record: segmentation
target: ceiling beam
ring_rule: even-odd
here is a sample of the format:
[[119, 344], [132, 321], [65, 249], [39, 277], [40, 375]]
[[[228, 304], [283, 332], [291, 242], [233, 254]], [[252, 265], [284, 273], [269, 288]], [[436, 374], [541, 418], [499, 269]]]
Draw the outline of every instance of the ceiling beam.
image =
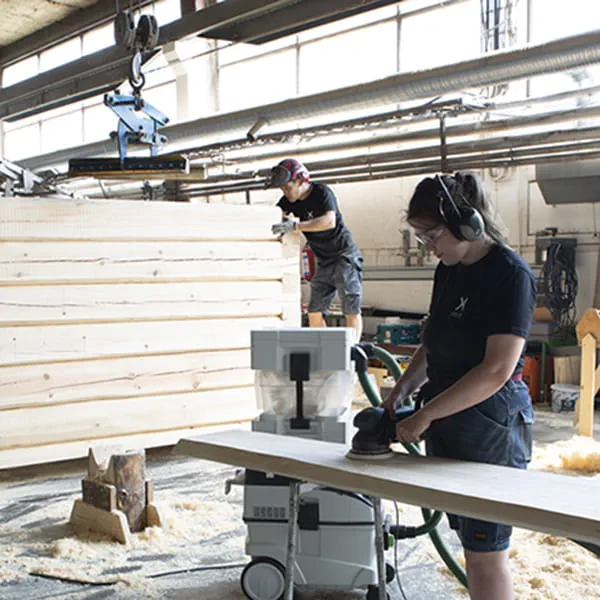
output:
[[258, 44], [262, 44], [276, 39], [364, 12], [392, 4], [396, 4], [399, 0], [306, 0], [298, 6], [292, 6], [284, 8], [273, 15], [266, 21], [260, 18], [252, 18], [236, 24], [227, 26], [220, 26], [206, 31], [203, 35], [207, 37], [232, 41]]
[[[104, 90], [117, 88], [127, 77], [131, 54], [120, 47], [113, 46], [99, 51], [6, 88], [0, 89], [0, 117], [10, 121], [30, 116], [101, 93]], [[159, 34], [159, 46], [193, 35], [202, 35], [204, 31], [220, 26], [230, 25], [239, 20], [266, 15], [300, 1], [296, 0], [229, 0], [186, 15], [180, 19], [161, 27]]]
[[[14, 63], [45, 50], [53, 46], [90, 30], [95, 27], [111, 22], [115, 16], [115, 0], [100, 0], [90, 7], [77, 10], [65, 18], [31, 34], [0, 49], [0, 68], [4, 68]], [[138, 1], [143, 6], [149, 5], [153, 0], [138, 0], [135, 7], [139, 6]]]

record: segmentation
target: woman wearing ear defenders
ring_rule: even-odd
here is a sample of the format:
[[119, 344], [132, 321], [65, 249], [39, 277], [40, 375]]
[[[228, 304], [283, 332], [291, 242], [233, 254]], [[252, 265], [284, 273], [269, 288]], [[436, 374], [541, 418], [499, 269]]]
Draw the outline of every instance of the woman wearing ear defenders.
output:
[[[478, 179], [474, 174], [458, 173], [423, 179], [416, 188], [409, 204], [407, 219], [419, 241], [438, 258], [428, 319], [423, 329], [422, 343], [384, 404], [391, 412], [402, 399], [418, 390], [417, 412], [397, 425], [398, 441], [414, 443], [424, 438], [428, 455], [495, 464], [525, 469], [530, 459], [533, 412], [528, 389], [522, 380], [523, 354], [535, 303], [535, 279], [527, 263], [506, 245]], [[508, 560], [508, 550], [512, 528], [508, 525], [486, 522], [464, 516], [449, 515], [450, 526], [456, 530], [464, 549], [470, 596], [474, 600], [510, 600], [514, 598]]]

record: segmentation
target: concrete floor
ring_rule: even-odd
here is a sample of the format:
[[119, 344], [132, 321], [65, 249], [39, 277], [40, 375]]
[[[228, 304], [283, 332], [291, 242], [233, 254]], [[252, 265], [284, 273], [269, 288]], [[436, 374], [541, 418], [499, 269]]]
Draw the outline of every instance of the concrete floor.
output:
[[[186, 523], [165, 545], [141, 542], [130, 549], [116, 548], [120, 553], [116, 563], [110, 561], [100, 552], [95, 556], [67, 556], [66, 560], [77, 566], [75, 578], [89, 577], [97, 583], [135, 574], [138, 579], [134, 582], [97, 585], [73, 583], [30, 575], [39, 565], [46, 569], [58, 563], [51, 550], [73, 536], [68, 524], [69, 508], [80, 493], [81, 480], [87, 472], [87, 461], [75, 461], [0, 472], [0, 587], [1, 600], [87, 599], [127, 600], [145, 598], [221, 600], [243, 600], [238, 578], [247, 559], [243, 550], [245, 528], [241, 520], [242, 489], [236, 486], [228, 497], [223, 494], [225, 480], [235, 473], [231, 467], [172, 455], [169, 451], [163, 449], [147, 452], [147, 478], [153, 483], [157, 503], [172, 497], [179, 498], [177, 505], [182, 506], [181, 498], [194, 505], [197, 512], [190, 517], [207, 520], [207, 526], [196, 531]], [[455, 580], [445, 574], [428, 538], [400, 541], [397, 545], [399, 574], [406, 598], [410, 600], [444, 600], [467, 597]], [[572, 413], [552, 413], [545, 407], [538, 407], [534, 435], [537, 445], [573, 437]], [[297, 593], [298, 600], [345, 600], [365, 597], [364, 591], [335, 593], [316, 590]], [[401, 506], [400, 521], [411, 525], [421, 522], [417, 508]], [[441, 528], [443, 537], [457, 555], [460, 551], [456, 538], [443, 521]], [[389, 585], [390, 600], [403, 600], [397, 584]], [[13, 571], [3, 569], [2, 564], [12, 560]], [[386, 502], [386, 511], [394, 515], [394, 506]], [[207, 570], [181, 572], [201, 566]], [[205, 515], [216, 508], [215, 516]], [[600, 419], [596, 414], [597, 432]], [[394, 560], [390, 552], [387, 560]]]

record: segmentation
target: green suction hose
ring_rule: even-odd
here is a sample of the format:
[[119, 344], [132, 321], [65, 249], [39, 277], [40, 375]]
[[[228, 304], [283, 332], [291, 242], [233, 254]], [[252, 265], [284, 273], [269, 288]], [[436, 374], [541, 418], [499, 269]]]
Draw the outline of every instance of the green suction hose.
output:
[[370, 403], [374, 406], [379, 406], [382, 402], [381, 396], [376, 388], [372, 384], [366, 372], [358, 372], [358, 378], [365, 393]]
[[[428, 534], [439, 555], [448, 568], [464, 587], [468, 587], [467, 576], [464, 570], [454, 557], [442, 539], [436, 528], [444, 514], [439, 511], [432, 511], [426, 508], [421, 508], [424, 519], [424, 523], [416, 528], [416, 536]], [[402, 375], [402, 371], [394, 357], [383, 348], [372, 346], [373, 356], [380, 360], [392, 374], [396, 380]], [[368, 399], [373, 406], [379, 406], [382, 402], [381, 397], [364, 370], [358, 373], [359, 380]], [[403, 443], [404, 448], [411, 454], [421, 456], [423, 455], [416, 444]]]
[[390, 372], [394, 378], [396, 380], [402, 376], [402, 370], [392, 355], [384, 349], [377, 346], [373, 346], [374, 356], [382, 362], [387, 368]]

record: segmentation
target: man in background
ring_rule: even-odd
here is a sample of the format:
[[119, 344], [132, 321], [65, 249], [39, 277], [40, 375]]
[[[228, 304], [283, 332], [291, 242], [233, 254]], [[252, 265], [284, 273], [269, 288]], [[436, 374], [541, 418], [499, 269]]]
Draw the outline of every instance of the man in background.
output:
[[266, 187], [279, 187], [283, 194], [277, 204], [283, 212], [284, 220], [272, 226], [274, 235], [282, 235], [292, 231], [303, 232], [316, 260], [316, 270], [311, 282], [311, 290], [308, 311], [309, 327], [326, 327], [324, 315], [329, 311], [337, 290], [347, 325], [355, 330], [356, 342], [360, 341], [362, 333], [362, 319], [360, 310], [362, 291], [362, 271], [363, 259], [350, 231], [344, 223], [335, 195], [328, 185], [311, 182], [309, 172], [303, 164], [293, 158], [286, 158], [272, 168]]

